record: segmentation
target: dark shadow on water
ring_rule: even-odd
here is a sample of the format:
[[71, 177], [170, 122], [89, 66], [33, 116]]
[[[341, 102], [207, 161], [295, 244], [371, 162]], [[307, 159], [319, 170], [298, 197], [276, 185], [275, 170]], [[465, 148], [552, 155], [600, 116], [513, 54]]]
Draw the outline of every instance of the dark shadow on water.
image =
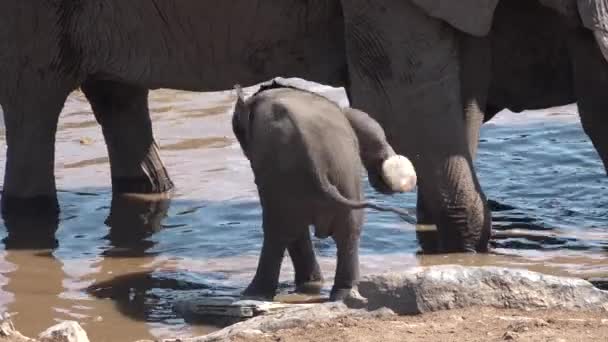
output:
[[[99, 299], [108, 299], [113, 301], [118, 311], [129, 318], [147, 322], [154, 322], [165, 321], [169, 318], [182, 318], [186, 321], [190, 321], [187, 312], [176, 311], [176, 303], [192, 298], [208, 296], [237, 295], [238, 289], [184, 280], [187, 275], [170, 272], [138, 272], [115, 277], [109, 280], [96, 283], [86, 288], [87, 293]], [[198, 324], [221, 326], [222, 321], [214, 321], [211, 316], [208, 320], [198, 320]], [[200, 274], [197, 276], [209, 279], [221, 280], [221, 275], [210, 273], [206, 274]]]

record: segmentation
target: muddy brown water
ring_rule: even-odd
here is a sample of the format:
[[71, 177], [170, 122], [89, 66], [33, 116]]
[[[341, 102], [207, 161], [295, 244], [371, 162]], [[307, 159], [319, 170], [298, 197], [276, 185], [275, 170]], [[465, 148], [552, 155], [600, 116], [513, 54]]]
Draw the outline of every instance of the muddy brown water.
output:
[[[56, 174], [62, 211], [57, 231], [52, 235], [54, 224], [36, 221], [21, 223], [36, 242], [25, 246], [13, 241], [5, 241], [0, 252], [0, 310], [17, 313], [13, 320], [24, 334], [35, 335], [58, 320], [72, 319], [81, 322], [93, 341], [132, 341], [137, 339], [200, 335], [218, 328], [204, 322], [190, 320], [176, 312], [173, 305], [176, 301], [194, 297], [240, 292], [253, 275], [261, 242], [260, 211], [250, 169], [233, 136], [229, 125], [233, 98], [231, 92], [195, 93], [158, 89], [150, 94], [154, 128], [163, 158], [177, 187], [173, 200], [153, 204], [136, 200], [111, 202], [109, 167], [103, 138], [84, 97], [77, 91], [70, 96], [61, 117], [57, 139]], [[553, 274], [592, 278], [608, 277], [608, 182], [599, 159], [578, 123], [575, 105], [519, 114], [503, 113], [484, 126], [477, 167], [482, 182], [493, 205], [495, 235], [491, 245], [498, 254], [480, 255], [416, 256], [418, 246], [413, 227], [389, 213], [368, 212], [361, 244], [362, 273], [398, 270], [417, 265], [448, 264], [516, 266]], [[330, 240], [314, 240], [329, 287], [333, 276], [335, 247]], [[414, 193], [389, 197], [376, 194], [366, 187], [368, 196], [376, 201], [399, 205], [413, 211], [415, 203]], [[342, 90], [311, 84], [314, 89], [342, 103], [347, 103]], [[283, 291], [288, 291], [293, 274], [287, 258], [281, 276]], [[4, 165], [5, 140], [2, 130], [0, 164]], [[0, 238], [7, 237], [6, 223], [1, 224]]]

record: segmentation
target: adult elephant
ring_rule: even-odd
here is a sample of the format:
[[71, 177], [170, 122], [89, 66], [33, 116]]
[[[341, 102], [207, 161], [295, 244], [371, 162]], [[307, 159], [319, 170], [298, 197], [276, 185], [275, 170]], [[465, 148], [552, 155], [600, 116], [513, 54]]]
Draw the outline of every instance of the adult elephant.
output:
[[[490, 214], [472, 164], [478, 132], [482, 120], [501, 108], [534, 108], [578, 100], [585, 128], [606, 164], [608, 160], [607, 116], [608, 102], [603, 95], [608, 76], [608, 67], [601, 53], [606, 46], [604, 0], [521, 0], [441, 0], [236, 0], [232, 1], [118, 0], [83, 1], [79, 0], [7, 0], [0, 2], [0, 104], [4, 107], [8, 146], [2, 206], [4, 214], [45, 209], [58, 210], [54, 178], [54, 141], [58, 116], [69, 92], [81, 86], [103, 131], [109, 151], [113, 192], [166, 192], [173, 186], [161, 161], [153, 138], [147, 100], [148, 89], [161, 87], [202, 91], [229, 89], [235, 83], [254, 84], [276, 76], [294, 76], [336, 86], [345, 85], [353, 105], [373, 115], [385, 129], [391, 145], [414, 162], [419, 176], [419, 221], [438, 225], [435, 249], [442, 251], [486, 251], [490, 232]], [[512, 24], [521, 18], [526, 25]]]

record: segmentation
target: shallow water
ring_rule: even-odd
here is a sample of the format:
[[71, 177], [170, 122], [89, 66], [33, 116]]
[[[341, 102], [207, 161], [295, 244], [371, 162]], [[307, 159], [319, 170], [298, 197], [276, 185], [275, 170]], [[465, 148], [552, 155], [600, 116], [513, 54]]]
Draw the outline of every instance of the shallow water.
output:
[[[143, 338], [197, 335], [216, 328], [182, 318], [172, 309], [175, 301], [194, 296], [237, 292], [243, 289], [254, 273], [261, 241], [260, 210], [250, 169], [233, 137], [229, 123], [233, 98], [230, 92], [200, 94], [159, 89], [150, 94], [156, 133], [163, 158], [177, 187], [176, 194], [170, 202], [150, 204], [135, 200], [111, 202], [109, 167], [102, 135], [82, 94], [76, 92], [70, 96], [61, 117], [57, 141], [56, 173], [62, 210], [60, 223], [53, 239], [54, 223], [29, 221], [20, 225], [40, 228], [26, 233], [38, 242], [36, 247], [9, 240], [0, 255], [0, 309], [18, 313], [13, 319], [22, 333], [34, 335], [58, 320], [75, 319], [82, 322], [93, 341], [130, 341]], [[482, 184], [493, 203], [495, 235], [491, 244], [499, 254], [481, 255], [415, 256], [418, 246], [413, 227], [390, 214], [369, 211], [361, 243], [362, 273], [402, 269], [410, 266], [455, 263], [471, 265], [510, 265], [556, 274], [580, 276], [585, 278], [608, 277], [608, 182], [599, 159], [580, 127], [574, 105], [521, 114], [503, 113], [484, 126], [477, 165]], [[335, 247], [330, 240], [314, 240], [329, 288], [333, 276]], [[415, 194], [406, 194], [390, 197], [375, 194], [367, 187], [368, 197], [414, 210]], [[292, 267], [286, 258], [281, 278], [286, 289], [292, 281]], [[315, 87], [329, 96], [346, 104], [342, 91], [324, 87]], [[6, 227], [16, 223], [6, 222], [0, 229], [1, 239], [7, 236]], [[111, 208], [113, 216], [105, 223]], [[0, 144], [5, 149], [3, 133]]]

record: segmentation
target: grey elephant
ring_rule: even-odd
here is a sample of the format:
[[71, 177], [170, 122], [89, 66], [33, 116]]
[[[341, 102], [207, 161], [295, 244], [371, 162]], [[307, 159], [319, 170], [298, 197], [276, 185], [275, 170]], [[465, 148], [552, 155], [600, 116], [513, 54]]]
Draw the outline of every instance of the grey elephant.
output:
[[264, 86], [246, 101], [240, 87], [236, 87], [238, 97], [232, 120], [233, 130], [245, 155], [250, 162], [263, 211], [263, 224], [264, 240], [256, 274], [243, 295], [271, 299], [275, 296], [284, 251], [288, 250], [294, 266], [296, 290], [300, 292], [320, 292], [322, 276], [311, 244], [309, 226], [315, 226], [315, 236], [322, 238], [333, 237], [337, 246], [337, 265], [334, 283], [329, 300], [340, 300], [350, 293], [359, 276], [358, 247], [364, 213], [361, 209], [365, 207], [380, 208], [363, 200], [361, 169], [362, 162], [373, 181], [371, 185], [383, 192], [403, 192], [412, 190], [416, 184], [416, 173], [410, 161], [396, 154], [388, 143], [381, 127], [365, 113], [351, 108], [340, 109], [337, 104], [319, 95], [273, 82]]
[[113, 192], [165, 192], [173, 186], [159, 156], [152, 132], [147, 100], [148, 90], [161, 87], [201, 91], [230, 89], [235, 79], [249, 86], [278, 76], [297, 77], [345, 88], [353, 106], [373, 115], [386, 132], [387, 139], [397, 152], [412, 160], [418, 174], [418, 222], [438, 228], [419, 235], [424, 251], [487, 251], [492, 219], [473, 165], [481, 123], [503, 108], [518, 111], [577, 102], [583, 126], [608, 170], [608, 99], [604, 96], [608, 83], [608, 20], [606, 0], [275, 0], [251, 1], [144, 0], [68, 1], [5, 0], [0, 2], [0, 102], [4, 110], [8, 144], [2, 204], [4, 213], [58, 211], [54, 177], [54, 141], [58, 116], [69, 93], [80, 86], [88, 99], [106, 138], [111, 166]]

